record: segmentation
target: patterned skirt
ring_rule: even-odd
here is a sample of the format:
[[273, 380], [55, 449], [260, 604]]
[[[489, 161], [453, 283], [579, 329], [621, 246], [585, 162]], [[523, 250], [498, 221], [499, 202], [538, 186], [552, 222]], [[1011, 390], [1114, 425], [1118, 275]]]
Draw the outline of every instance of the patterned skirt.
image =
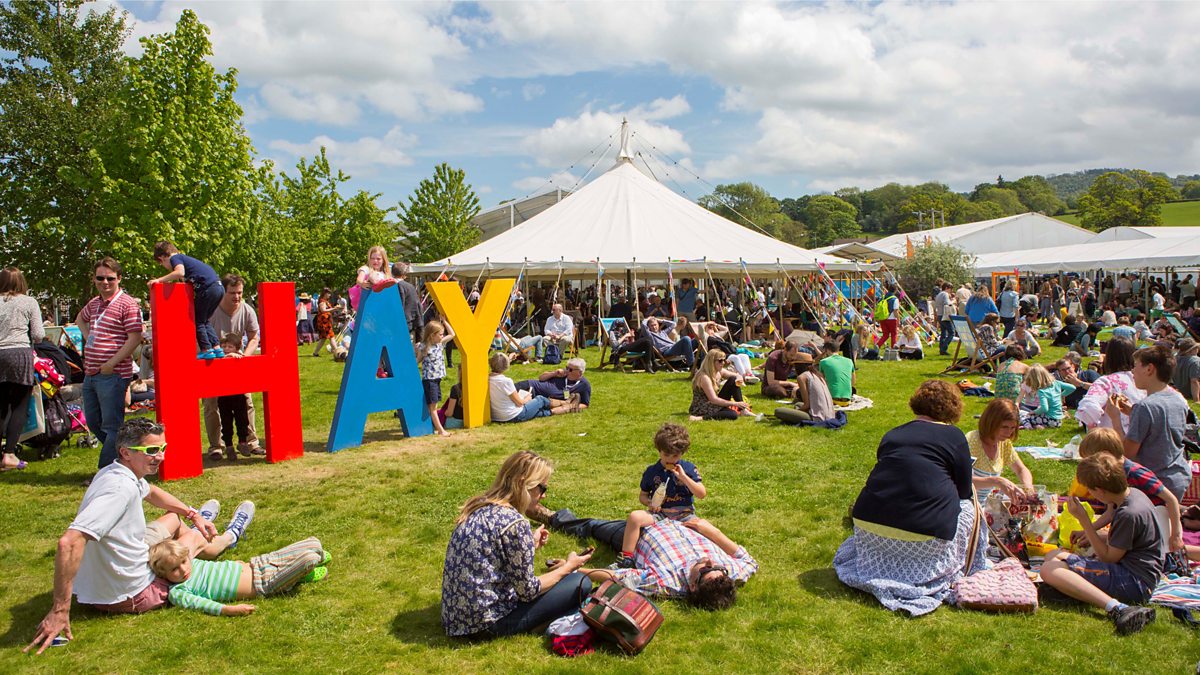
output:
[[[935, 538], [924, 541], [905, 541], [888, 538], [856, 527], [854, 533], [839, 547], [833, 562], [836, 574], [844, 584], [872, 594], [889, 610], [903, 610], [914, 616], [919, 616], [933, 611], [950, 599], [952, 584], [962, 576], [974, 521], [974, 503], [969, 499], [960, 501], [960, 511], [955, 538], [951, 541]], [[992, 567], [986, 558], [987, 528], [982, 523], [972, 569], [976, 571]]]
[[34, 367], [34, 353], [31, 347], [19, 347], [0, 350], [0, 382], [32, 386], [37, 383]]
[[333, 326], [332, 318], [330, 312], [320, 312], [316, 314], [315, 323], [315, 328], [319, 339], [328, 339], [332, 340], [335, 336]]

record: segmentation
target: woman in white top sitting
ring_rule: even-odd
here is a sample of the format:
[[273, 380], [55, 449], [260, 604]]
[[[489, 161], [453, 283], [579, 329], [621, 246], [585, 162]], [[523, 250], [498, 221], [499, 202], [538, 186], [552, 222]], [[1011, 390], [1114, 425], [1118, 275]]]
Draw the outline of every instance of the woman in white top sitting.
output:
[[538, 417], [577, 411], [579, 398], [577, 394], [566, 400], [553, 400], [541, 395], [533, 396], [530, 391], [517, 390], [514, 381], [503, 374], [509, 368], [510, 362], [505, 354], [497, 352], [489, 360], [491, 371], [489, 378], [490, 410], [492, 422], [523, 422]]
[[901, 337], [897, 343], [900, 357], [906, 359], [919, 360], [923, 359], [923, 347], [915, 325], [908, 323], [902, 329], [902, 333]]
[[1019, 319], [1016, 323], [1015, 328], [1005, 337], [1004, 344], [1014, 344], [1022, 347], [1028, 357], [1034, 357], [1040, 354], [1040, 345], [1033, 333], [1029, 330], [1025, 319]]

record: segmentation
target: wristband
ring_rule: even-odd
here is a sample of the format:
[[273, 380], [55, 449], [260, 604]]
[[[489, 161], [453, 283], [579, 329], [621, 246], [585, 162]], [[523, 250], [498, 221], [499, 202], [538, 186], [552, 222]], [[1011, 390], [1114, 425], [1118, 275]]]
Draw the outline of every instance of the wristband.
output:
[[183, 517], [190, 521], [194, 522], [196, 517], [197, 517], [198, 513], [194, 508], [188, 507]]

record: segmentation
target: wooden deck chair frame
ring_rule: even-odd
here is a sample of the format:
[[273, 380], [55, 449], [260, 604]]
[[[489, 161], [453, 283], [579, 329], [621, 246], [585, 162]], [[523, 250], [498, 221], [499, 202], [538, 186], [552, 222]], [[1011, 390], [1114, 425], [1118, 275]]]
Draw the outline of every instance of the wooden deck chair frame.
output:
[[615, 351], [614, 343], [616, 339], [613, 335], [613, 328], [618, 322], [624, 326], [626, 332], [631, 330], [625, 317], [619, 317], [599, 318], [598, 323], [601, 338], [600, 341], [601, 345], [600, 362], [597, 368], [599, 370], [603, 369], [609, 364], [606, 356], [610, 349]]
[[[955, 332], [959, 339], [955, 344], [955, 350], [950, 364], [941, 374], [961, 371], [965, 373], [983, 373], [985, 368], [994, 368], [1003, 354], [982, 356], [974, 324], [965, 316], [951, 316], [950, 320]], [[966, 353], [960, 357], [964, 349]]]
[[537, 363], [535, 355], [530, 355], [530, 350], [535, 350], [534, 346], [522, 348], [519, 341], [505, 330], [503, 327], [498, 330], [502, 335], [504, 339], [506, 348], [504, 352], [516, 351], [524, 358], [527, 363]]
[[[683, 370], [694, 370], [696, 366], [695, 358], [690, 369], [677, 367], [676, 362], [684, 359], [681, 355], [669, 359], [659, 350], [652, 344], [650, 357], [654, 360], [656, 369], [660, 367], [670, 372], [680, 372]], [[642, 322], [643, 328], [646, 321], [652, 317], [647, 317]], [[665, 319], [659, 318], [660, 322]]]

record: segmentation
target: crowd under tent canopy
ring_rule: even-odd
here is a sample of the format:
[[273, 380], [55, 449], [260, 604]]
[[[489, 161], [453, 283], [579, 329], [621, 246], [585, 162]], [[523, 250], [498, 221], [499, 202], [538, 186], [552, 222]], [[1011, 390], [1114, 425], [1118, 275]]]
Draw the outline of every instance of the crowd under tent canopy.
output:
[[932, 241], [952, 244], [967, 253], [976, 255], [1002, 251], [1011, 251], [1063, 246], [1087, 243], [1095, 237], [1095, 232], [1037, 213], [1026, 213], [1007, 217], [893, 235], [871, 242], [869, 246], [897, 257], [906, 257], [910, 245], [916, 247]]
[[1159, 270], [1171, 268], [1195, 269], [1200, 267], [1200, 235], [1177, 237], [1162, 237], [1133, 240], [1107, 241], [1077, 245], [997, 252], [976, 256], [975, 271], [977, 276], [986, 276], [994, 272], [1013, 271], [1050, 274], [1061, 272], [1085, 272], [1095, 270], [1114, 272], [1125, 270]]
[[622, 147], [615, 165], [585, 186], [535, 216], [467, 250], [433, 263], [414, 265], [414, 273], [425, 275], [445, 274], [508, 277], [523, 275], [526, 279], [571, 279], [624, 276], [626, 272], [644, 280], [689, 277], [749, 277], [766, 281], [818, 271], [851, 272], [877, 269], [877, 265], [856, 263], [791, 245], [719, 216], [684, 197], [642, 172], [628, 152], [627, 130], [623, 130]]

